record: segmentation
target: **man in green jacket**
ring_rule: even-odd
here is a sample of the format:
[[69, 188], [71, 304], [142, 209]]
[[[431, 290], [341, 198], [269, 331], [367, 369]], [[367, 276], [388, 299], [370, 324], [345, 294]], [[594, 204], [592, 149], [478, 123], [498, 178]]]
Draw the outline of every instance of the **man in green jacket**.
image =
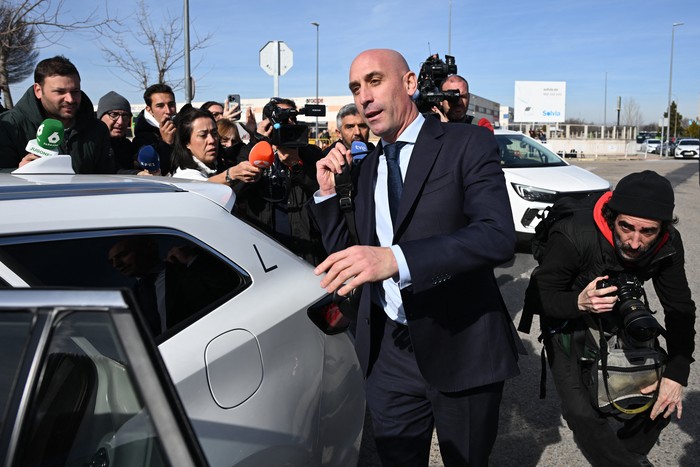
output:
[[14, 108], [0, 116], [0, 171], [11, 171], [40, 157], [25, 150], [27, 142], [36, 138], [37, 130], [45, 119], [52, 118], [61, 121], [64, 126], [64, 139], [59, 148], [59, 153], [71, 155], [74, 173], [116, 173], [115, 164], [110, 154], [109, 132], [106, 126], [96, 118], [92, 102], [80, 89], [80, 76], [75, 66], [62, 55], [40, 61], [34, 72], [35, 83], [23, 96]]

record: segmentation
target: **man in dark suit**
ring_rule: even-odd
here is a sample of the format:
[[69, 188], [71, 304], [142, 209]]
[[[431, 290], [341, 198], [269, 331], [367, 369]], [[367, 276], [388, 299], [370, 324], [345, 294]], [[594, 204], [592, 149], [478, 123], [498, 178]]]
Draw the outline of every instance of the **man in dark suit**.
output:
[[[311, 210], [324, 235], [324, 244], [331, 255], [315, 269], [317, 274], [326, 273], [320, 286], [345, 296], [355, 289], [361, 290], [356, 330], [356, 350], [366, 375], [366, 398], [372, 417], [378, 451], [384, 465], [427, 466], [433, 428], [437, 429], [444, 465], [486, 466], [497, 433], [499, 409], [504, 380], [518, 375], [517, 354], [523, 350], [501, 296], [492, 269], [512, 257], [516, 238], [495, 139], [488, 130], [474, 126], [441, 123], [435, 118], [424, 119], [411, 98], [417, 87], [416, 77], [398, 51], [369, 49], [356, 57], [351, 66], [349, 86], [357, 106], [373, 132], [383, 140], [358, 168], [355, 208], [359, 245], [349, 247], [348, 234], [335, 192], [334, 178], [351, 159], [350, 151], [337, 147], [316, 165], [319, 188]], [[399, 141], [398, 152], [388, 146]]]

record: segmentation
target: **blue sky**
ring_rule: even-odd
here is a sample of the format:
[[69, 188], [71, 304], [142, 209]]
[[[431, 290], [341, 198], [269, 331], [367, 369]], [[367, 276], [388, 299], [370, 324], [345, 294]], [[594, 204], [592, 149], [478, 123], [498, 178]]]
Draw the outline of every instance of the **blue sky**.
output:
[[[633, 98], [640, 107], [644, 123], [658, 121], [668, 100], [672, 23], [686, 23], [675, 28], [672, 98], [685, 118], [697, 118], [700, 113], [700, 4], [697, 0], [653, 1], [612, 0], [600, 1], [540, 0], [535, 2], [452, 0], [451, 55], [455, 55], [459, 73], [469, 79], [471, 92], [512, 107], [515, 80], [567, 81], [566, 117], [602, 123], [605, 115], [608, 125], [616, 120], [616, 97]], [[213, 34], [209, 47], [192, 55], [192, 73], [197, 82], [195, 101], [222, 100], [228, 93], [238, 93], [244, 98], [265, 98], [273, 94], [273, 79], [259, 67], [259, 50], [270, 40], [283, 40], [294, 52], [294, 67], [279, 79], [281, 96], [314, 96], [316, 84], [316, 28], [309, 23], [320, 22], [319, 95], [349, 95], [347, 79], [350, 62], [361, 51], [370, 48], [392, 48], [401, 52], [415, 72], [430, 53], [448, 54], [449, 0], [372, 0], [304, 2], [274, 1], [190, 0], [191, 34]], [[48, 46], [40, 52], [40, 59], [61, 53], [71, 59], [81, 72], [83, 89], [94, 102], [111, 89], [121, 93], [133, 103], [142, 103], [142, 91], [117, 77], [124, 73], [108, 64], [94, 38], [85, 33], [65, 33], [60, 44]], [[182, 16], [182, 0], [159, 1], [147, 0], [153, 24], [160, 22], [166, 7], [173, 16]], [[123, 19], [136, 10], [136, 0], [109, 1], [109, 10]], [[95, 0], [69, 0], [64, 15], [75, 16], [95, 8]], [[15, 102], [31, 84], [32, 79], [11, 87]], [[133, 47], [145, 49], [136, 36], [132, 38]], [[184, 101], [184, 91], [178, 91], [177, 101]], [[607, 72], [607, 102], [605, 106]]]

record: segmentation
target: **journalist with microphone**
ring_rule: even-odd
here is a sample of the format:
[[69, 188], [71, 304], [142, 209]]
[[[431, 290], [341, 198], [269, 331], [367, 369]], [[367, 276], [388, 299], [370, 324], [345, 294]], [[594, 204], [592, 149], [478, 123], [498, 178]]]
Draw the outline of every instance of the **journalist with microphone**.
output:
[[116, 167], [110, 152], [109, 130], [96, 118], [92, 101], [81, 91], [79, 70], [67, 59], [61, 55], [40, 61], [37, 65], [34, 74], [35, 83], [27, 91], [14, 108], [0, 116], [0, 171], [11, 171], [36, 159], [41, 156], [26, 152], [27, 143], [37, 137], [37, 130], [45, 119], [50, 118], [60, 121], [64, 128], [64, 141], [58, 149], [59, 153], [71, 155], [74, 173], [115, 173]]

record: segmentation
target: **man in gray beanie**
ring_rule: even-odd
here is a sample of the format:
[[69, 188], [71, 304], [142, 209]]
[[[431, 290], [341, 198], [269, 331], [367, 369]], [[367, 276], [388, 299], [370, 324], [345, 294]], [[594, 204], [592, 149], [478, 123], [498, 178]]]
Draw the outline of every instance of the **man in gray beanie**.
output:
[[[547, 358], [561, 402], [562, 413], [581, 451], [593, 466], [651, 466], [647, 456], [674, 412], [679, 419], [682, 414], [682, 388], [687, 385], [690, 365], [693, 361], [695, 309], [684, 268], [684, 248], [674, 215], [674, 192], [669, 180], [649, 170], [628, 175], [620, 180], [614, 191], [603, 194], [593, 208], [578, 210], [552, 224], [540, 266], [533, 271], [526, 294], [523, 314], [539, 314]], [[660, 381], [640, 389], [641, 394], [652, 394], [658, 389], [656, 400], [647, 408], [634, 415], [605, 411], [592, 402], [590, 376], [585, 378], [585, 362], [591, 361], [589, 337], [591, 323], [601, 322], [606, 332], [624, 339], [625, 317], [632, 313], [628, 307], [627, 286], [636, 279], [641, 284], [650, 279], [664, 311], [665, 338], [668, 354]], [[655, 334], [642, 343], [644, 347], [659, 348]], [[648, 311], [645, 316], [654, 320]]]
[[114, 91], [110, 91], [101, 97], [98, 103], [96, 115], [108, 128], [110, 135], [110, 139], [111, 151], [117, 166], [118, 173], [136, 174], [142, 171], [135, 164], [136, 150], [128, 136], [131, 136], [131, 125], [132, 117], [131, 106], [128, 100]]

